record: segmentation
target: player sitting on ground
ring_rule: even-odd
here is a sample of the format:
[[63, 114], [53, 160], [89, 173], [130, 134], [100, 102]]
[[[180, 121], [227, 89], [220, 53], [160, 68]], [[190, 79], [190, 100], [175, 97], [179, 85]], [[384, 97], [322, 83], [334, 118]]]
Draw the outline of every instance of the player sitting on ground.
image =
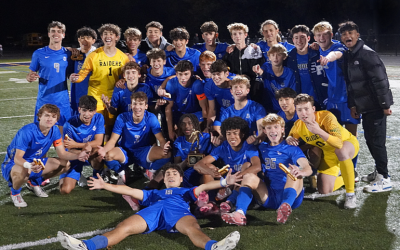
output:
[[139, 83], [140, 73], [140, 67], [138, 63], [130, 61], [122, 67], [122, 74], [124, 78], [125, 82], [125, 88], [121, 89], [116, 87], [115, 88], [112, 95], [111, 102], [106, 95], [102, 95], [102, 100], [106, 107], [109, 113], [115, 116], [125, 112], [131, 111], [131, 102], [130, 98], [132, 94], [139, 91], [144, 92], [147, 96], [150, 102], [153, 97], [153, 93], [148, 85], [144, 83]]
[[[33, 123], [26, 125], [19, 130], [9, 146], [7, 148], [7, 154], [1, 166], [2, 174], [11, 189], [11, 195], [13, 202], [16, 207], [26, 207], [27, 203], [23, 199], [21, 195], [21, 191], [23, 184], [29, 180], [33, 186], [27, 185], [27, 188], [31, 189], [39, 197], [49, 197], [41, 188], [40, 185], [44, 179], [50, 178], [65, 172], [69, 169], [69, 160], [76, 160], [85, 161], [89, 158], [90, 145], [87, 145], [86, 149], [82, 150], [79, 155], [65, 151], [60, 131], [55, 125], [60, 117], [60, 111], [57, 106], [50, 104], [45, 104], [37, 111], [38, 122]], [[55, 147], [58, 157], [52, 158], [43, 158], [46, 154], [52, 145]], [[39, 163], [35, 163], [35, 160], [41, 161], [43, 165]]]
[[127, 55], [130, 59], [134, 61], [140, 65], [140, 67], [147, 63], [148, 59], [147, 61], [146, 53], [143, 52], [139, 49], [138, 48], [141, 42], [142, 38], [142, 34], [139, 29], [135, 28], [128, 28], [124, 33], [124, 38], [125, 38], [128, 51]]
[[238, 174], [231, 175], [229, 171], [227, 178], [220, 181], [215, 181], [192, 188], [180, 188], [183, 178], [183, 172], [178, 165], [167, 165], [163, 168], [166, 190], [153, 190], [149, 191], [136, 189], [125, 186], [112, 185], [104, 182], [100, 177], [88, 182], [92, 190], [97, 189], [103, 189], [124, 195], [128, 195], [150, 205], [150, 206], [142, 210], [121, 222], [115, 229], [104, 234], [96, 236], [88, 240], [78, 240], [61, 231], [58, 232], [58, 239], [64, 248], [76, 250], [93, 250], [105, 248], [115, 245], [127, 237], [134, 234], [148, 233], [158, 230], [176, 231], [188, 236], [194, 245], [200, 248], [208, 250], [227, 250], [234, 249], [240, 238], [240, 234], [236, 231], [231, 233], [224, 239], [218, 242], [210, 239], [207, 235], [203, 233], [196, 219], [191, 213], [189, 209], [189, 201], [195, 201], [201, 192], [219, 188], [222, 186], [233, 185], [239, 180]]
[[[281, 117], [275, 114], [270, 114], [264, 118], [262, 123], [264, 132], [267, 136], [270, 142], [268, 143], [262, 142], [259, 147], [260, 154], [263, 164], [264, 179], [262, 181], [257, 175], [257, 173], [249, 173], [245, 174], [240, 188], [236, 203], [236, 211], [231, 213], [222, 214], [222, 219], [227, 223], [239, 225], [246, 225], [247, 220], [245, 215], [253, 197], [253, 192], [255, 192], [258, 201], [264, 208], [277, 209], [277, 221], [280, 223], [285, 223], [294, 208], [297, 208], [302, 202], [304, 194], [302, 177], [311, 175], [312, 171], [307, 160], [301, 150], [297, 147], [289, 145], [284, 141], [285, 122]], [[290, 178], [284, 171], [280, 169], [279, 164], [284, 164], [289, 170], [291, 175], [297, 179]], [[297, 163], [300, 167], [296, 166]]]
[[194, 45], [192, 48], [199, 50], [201, 52], [208, 51], [212, 52], [216, 55], [217, 59], [222, 59], [222, 58], [226, 52], [226, 50], [229, 45], [226, 43], [217, 42], [218, 35], [218, 27], [215, 22], [211, 21], [210, 21], [203, 23], [200, 28], [204, 42], [205, 43], [199, 43]]
[[[339, 124], [335, 116], [330, 111], [315, 111], [314, 101], [312, 97], [306, 94], [299, 94], [295, 99], [294, 103], [296, 107], [296, 111], [299, 118], [295, 123], [287, 139], [288, 144], [297, 146], [299, 137], [308, 144], [321, 148], [323, 152], [323, 157], [319, 166], [317, 179], [318, 191], [322, 194], [330, 193], [340, 187], [344, 184], [346, 189], [346, 200], [343, 206], [347, 209], [356, 208], [356, 197], [354, 193], [354, 187], [355, 183], [354, 174], [354, 168], [352, 160], [358, 153], [359, 149], [359, 144], [356, 137], [349, 132], [349, 131]], [[340, 170], [342, 176], [338, 176]]]
[[61, 194], [69, 194], [75, 187], [77, 181], [79, 181], [82, 175], [83, 165], [89, 165], [93, 167], [93, 176], [97, 176], [96, 173], [101, 173], [102, 165], [97, 157], [97, 147], [102, 145], [105, 131], [104, 128], [104, 118], [101, 114], [96, 113], [97, 101], [94, 97], [85, 95], [80, 98], [78, 108], [79, 114], [70, 118], [64, 125], [64, 144], [68, 151], [74, 153], [80, 153], [87, 143], [91, 146], [92, 150], [88, 161], [83, 162], [76, 160], [70, 162], [70, 169], [65, 173], [60, 176], [59, 186]]

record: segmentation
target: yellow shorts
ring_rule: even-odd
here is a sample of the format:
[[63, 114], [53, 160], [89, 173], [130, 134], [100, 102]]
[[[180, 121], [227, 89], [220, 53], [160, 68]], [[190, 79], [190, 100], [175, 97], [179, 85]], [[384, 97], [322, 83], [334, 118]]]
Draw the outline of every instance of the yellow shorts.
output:
[[[324, 151], [323, 154], [320, 165], [318, 169], [318, 173], [321, 173], [334, 176], [338, 176], [340, 169], [340, 164], [339, 160], [336, 155], [335, 152], [328, 151]], [[352, 158], [356, 157], [359, 151], [359, 143], [357, 139], [354, 135], [351, 135], [350, 139], [346, 140], [347, 141], [354, 145], [355, 151], [355, 152]]]
[[105, 125], [106, 127], [109, 126], [107, 127], [111, 126], [112, 128], [115, 122], [116, 117], [113, 115], [109, 113], [107, 109], [102, 109], [104, 110], [98, 110], [97, 113], [99, 113], [103, 115], [105, 121]]

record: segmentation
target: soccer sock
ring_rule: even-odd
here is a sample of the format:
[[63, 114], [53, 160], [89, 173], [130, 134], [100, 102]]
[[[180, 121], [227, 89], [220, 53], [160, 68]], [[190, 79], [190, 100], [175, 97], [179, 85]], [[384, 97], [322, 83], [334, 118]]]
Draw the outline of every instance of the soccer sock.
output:
[[295, 189], [290, 187], [289, 188], [285, 188], [283, 194], [283, 199], [281, 204], [286, 203], [292, 206], [297, 196], [297, 193]]
[[95, 250], [105, 248], [108, 246], [108, 238], [102, 235], [98, 235], [88, 240], [83, 240], [84, 244], [85, 243], [89, 250]]
[[352, 160], [354, 167], [355, 170], [357, 167], [358, 155], [358, 153]]
[[121, 167], [121, 166], [120, 162], [116, 160], [111, 160], [113, 161], [105, 161], [105, 165], [110, 169], [118, 173], [122, 170]]
[[226, 200], [231, 202], [231, 204], [236, 204], [238, 195], [239, 195], [239, 192], [235, 190], [233, 190], [231, 195], [227, 198], [228, 199]]
[[212, 250], [213, 243], [214, 244], [218, 242], [214, 240], [210, 240], [206, 243], [205, 250]]
[[237, 210], [241, 209], [244, 213], [245, 215], [248, 207], [251, 202], [252, 198], [253, 198], [252, 189], [248, 187], [240, 187], [239, 191], [239, 195], [237, 196], [236, 209]]
[[340, 188], [344, 185], [343, 177], [342, 176], [338, 176], [335, 181], [333, 191], [335, 191]]
[[22, 187], [16, 190], [12, 187], [11, 188], [11, 193], [12, 195], [16, 195], [20, 194], [20, 193], [22, 189]]
[[355, 179], [354, 171], [354, 167], [353, 163], [351, 159], [348, 159], [344, 161], [340, 161], [340, 168], [343, 179], [345, 185], [346, 193], [354, 193]]
[[31, 178], [30, 181], [33, 187], [34, 186], [40, 186], [43, 181], [43, 177], [39, 176], [41, 177], [35, 178]]

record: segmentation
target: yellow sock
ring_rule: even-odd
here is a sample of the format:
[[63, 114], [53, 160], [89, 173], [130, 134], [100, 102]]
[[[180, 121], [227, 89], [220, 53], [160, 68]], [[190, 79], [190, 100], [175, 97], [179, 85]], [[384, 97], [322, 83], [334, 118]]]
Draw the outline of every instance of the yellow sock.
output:
[[343, 177], [342, 176], [338, 176], [335, 181], [333, 191], [335, 191], [340, 188], [344, 185]]
[[345, 185], [346, 193], [354, 193], [355, 179], [354, 170], [354, 166], [352, 160], [353, 159], [348, 159], [344, 161], [340, 161], [340, 168], [343, 179]]

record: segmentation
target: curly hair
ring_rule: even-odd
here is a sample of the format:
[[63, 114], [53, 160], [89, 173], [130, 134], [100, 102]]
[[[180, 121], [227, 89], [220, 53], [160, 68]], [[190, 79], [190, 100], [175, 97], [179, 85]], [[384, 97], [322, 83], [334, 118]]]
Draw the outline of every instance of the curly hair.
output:
[[240, 131], [241, 136], [243, 136], [243, 139], [247, 139], [247, 138], [250, 134], [250, 130], [249, 125], [243, 118], [235, 116], [236, 117], [230, 117], [223, 121], [221, 125], [221, 131], [222, 135], [226, 138], [226, 132], [230, 130], [234, 130], [239, 129]]
[[110, 31], [117, 35], [119, 38], [121, 34], [121, 30], [120, 27], [114, 24], [106, 23], [108, 24], [103, 24], [98, 30], [98, 31], [100, 35], [101, 36], [102, 36], [104, 31]]
[[76, 35], [77, 38], [84, 37], [86, 36], [91, 37], [95, 40], [97, 40], [97, 35], [96, 31], [89, 27], [84, 26], [84, 27], [81, 28], [77, 30]]
[[155, 60], [161, 58], [162, 60], [166, 60], [166, 55], [165, 51], [159, 48], [154, 48], [150, 50], [146, 53], [146, 55], [149, 61], [151, 61], [151, 59]]
[[184, 119], [187, 118], [189, 118], [191, 120], [193, 127], [193, 129], [197, 131], [201, 131], [200, 124], [198, 119], [197, 116], [191, 113], [186, 113], [188, 114], [183, 114], [180, 118], [178, 124], [178, 136], [183, 136], [184, 134], [181, 128], [181, 124], [182, 124]]
[[190, 36], [188, 31], [183, 27], [177, 27], [170, 31], [169, 36], [170, 34], [170, 38], [172, 41], [180, 39], [189, 40]]

